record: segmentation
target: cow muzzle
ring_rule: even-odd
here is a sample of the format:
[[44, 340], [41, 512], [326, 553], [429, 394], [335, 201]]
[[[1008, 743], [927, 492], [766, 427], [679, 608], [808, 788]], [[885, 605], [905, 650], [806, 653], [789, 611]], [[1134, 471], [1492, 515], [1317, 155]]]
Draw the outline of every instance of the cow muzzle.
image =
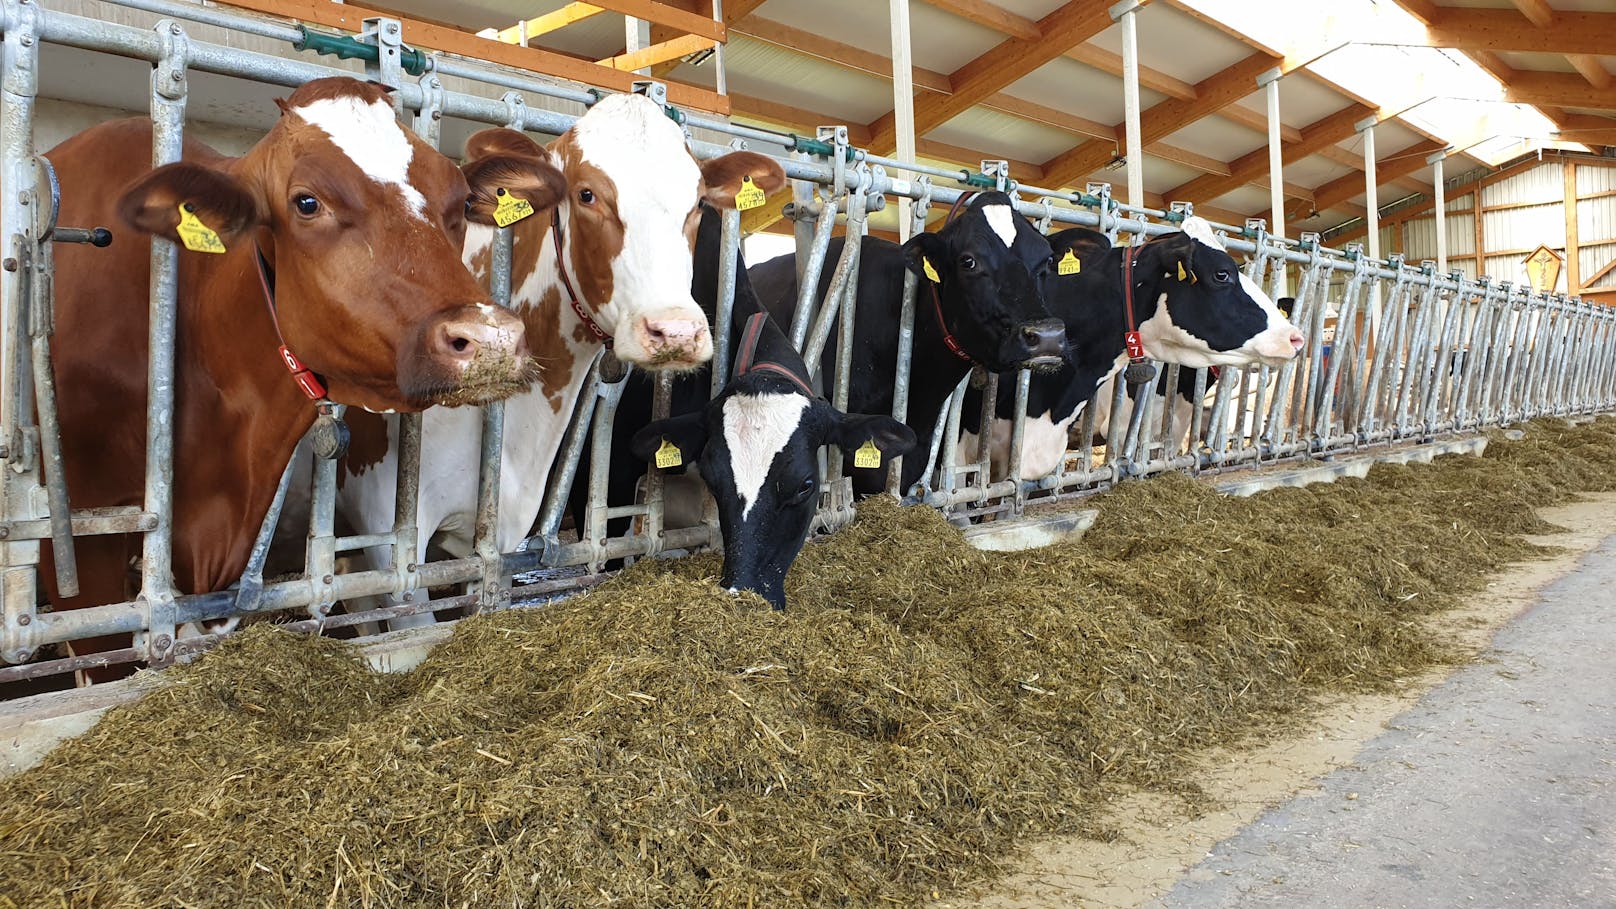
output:
[[1301, 350], [1305, 343], [1305, 338], [1295, 327], [1288, 324], [1267, 329], [1252, 340], [1251, 350], [1268, 365], [1276, 366], [1290, 360]]
[[627, 360], [648, 369], [679, 371], [694, 369], [710, 360], [713, 354], [712, 339], [706, 320], [698, 311], [694, 317], [684, 312], [650, 315], [638, 318], [633, 327], [633, 345], [620, 345], [618, 352]]
[[1059, 367], [1065, 360], [1067, 355], [1065, 323], [1057, 319], [1045, 319], [1032, 322], [1023, 323], [1017, 328], [1019, 342], [1024, 351], [1021, 366], [1037, 370], [1045, 370]]
[[451, 405], [480, 404], [508, 397], [526, 389], [536, 377], [537, 369], [527, 348], [523, 321], [502, 308], [485, 303], [467, 305], [443, 315], [426, 327], [421, 340], [421, 352], [432, 377], [431, 384], [437, 386], [430, 395], [434, 403]]

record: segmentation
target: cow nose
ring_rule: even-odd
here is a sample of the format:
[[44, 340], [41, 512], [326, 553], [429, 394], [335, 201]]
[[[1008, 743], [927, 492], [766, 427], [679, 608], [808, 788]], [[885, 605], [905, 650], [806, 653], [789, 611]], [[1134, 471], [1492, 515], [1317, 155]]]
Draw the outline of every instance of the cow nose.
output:
[[646, 317], [641, 320], [638, 327], [638, 334], [642, 349], [652, 362], [688, 361], [693, 364], [704, 361], [710, 354], [709, 330], [705, 320], [671, 316], [667, 317]]
[[525, 336], [523, 323], [513, 315], [503, 309], [485, 305], [477, 306], [474, 314], [448, 318], [438, 324], [429, 335], [430, 350], [436, 355], [451, 362], [469, 363], [478, 358], [505, 359], [525, 354]]
[[1299, 353], [1302, 349], [1305, 343], [1305, 339], [1299, 330], [1294, 329], [1290, 332], [1289, 339], [1293, 353]]
[[1020, 337], [1030, 359], [1037, 360], [1048, 358], [1060, 359], [1064, 357], [1065, 349], [1065, 324], [1059, 320], [1047, 319], [1034, 322], [1024, 323], [1020, 326]]

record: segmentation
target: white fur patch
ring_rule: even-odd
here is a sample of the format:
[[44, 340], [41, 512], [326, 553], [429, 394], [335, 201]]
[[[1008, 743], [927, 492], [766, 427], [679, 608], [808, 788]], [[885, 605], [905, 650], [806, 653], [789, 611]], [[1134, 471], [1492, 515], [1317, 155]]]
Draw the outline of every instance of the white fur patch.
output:
[[1200, 242], [1216, 249], [1226, 251], [1225, 247], [1214, 231], [1210, 223], [1206, 219], [1198, 217], [1191, 217], [1184, 220], [1181, 230], [1186, 234]]
[[980, 210], [993, 230], [1008, 247], [1012, 246], [1016, 237], [1016, 228], [1014, 222], [1014, 213], [1010, 206], [1000, 204], [983, 206]]
[[738, 394], [730, 397], [723, 405], [724, 433], [736, 489], [742, 501], [742, 520], [746, 519], [757, 498], [776, 455], [784, 448], [801, 423], [803, 415], [810, 406], [810, 399], [800, 394], [768, 394], [755, 396]]
[[408, 168], [413, 155], [413, 147], [397, 121], [393, 107], [380, 101], [367, 104], [352, 96], [319, 100], [291, 111], [302, 119], [324, 131], [335, 145], [348, 156], [363, 173], [380, 183], [395, 185], [403, 195], [411, 214], [424, 219], [425, 198], [409, 183]]

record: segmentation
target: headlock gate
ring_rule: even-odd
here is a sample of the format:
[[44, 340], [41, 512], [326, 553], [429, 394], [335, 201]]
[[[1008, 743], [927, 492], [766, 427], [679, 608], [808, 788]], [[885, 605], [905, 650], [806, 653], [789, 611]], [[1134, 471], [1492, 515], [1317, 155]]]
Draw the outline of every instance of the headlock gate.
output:
[[[398, 111], [428, 143], [437, 144], [444, 116], [558, 136], [576, 117], [525, 104], [528, 97], [593, 104], [600, 93], [457, 57], [419, 52], [405, 45], [398, 21], [376, 19], [355, 39], [222, 9], [165, 0], [120, 0], [116, 6], [164, 17], [149, 29], [44, 9], [34, 0], [3, 0], [3, 126], [0, 138], [3, 329], [0, 333], [0, 570], [2, 683], [136, 660], [161, 663], [207, 645], [214, 635], [181, 639], [183, 625], [263, 613], [306, 609], [305, 630], [369, 623], [456, 606], [472, 612], [562, 593], [597, 581], [607, 560], [717, 546], [717, 526], [665, 527], [660, 473], [650, 470], [643, 504], [605, 502], [612, 421], [626, 370], [609, 352], [596, 362], [564, 439], [537, 527], [517, 552], [497, 551], [503, 405], [485, 407], [475, 551], [468, 557], [426, 562], [416, 550], [415, 508], [421, 448], [421, 416], [400, 417], [397, 513], [392, 533], [340, 537], [334, 519], [338, 461], [316, 461], [304, 571], [298, 579], [265, 582], [265, 560], [295, 466], [289, 464], [242, 579], [230, 590], [180, 594], [170, 571], [177, 247], [152, 239], [151, 360], [144, 506], [68, 511], [51, 359], [52, 335], [52, 244], [106, 242], [93, 225], [55, 225], [56, 180], [34, 139], [41, 50], [49, 44], [148, 61], [155, 165], [178, 160], [186, 124], [187, 74], [200, 71], [288, 87], [351, 70], [192, 39], [186, 29], [204, 25], [313, 51], [363, 59], [367, 76], [393, 88]], [[983, 427], [990, 425], [998, 382], [1015, 382], [1019, 414], [1024, 414], [1030, 374], [972, 376], [954, 390], [932, 450], [912, 452], [932, 465], [915, 489], [898, 489], [899, 466], [890, 468], [890, 492], [959, 515], [1019, 516], [1028, 506], [1167, 471], [1199, 472], [1381, 449], [1530, 419], [1604, 411], [1616, 404], [1616, 313], [1576, 299], [1535, 293], [1526, 287], [1436, 272], [1434, 264], [1371, 259], [1358, 247], [1326, 249], [1315, 234], [1280, 239], [1253, 221], [1219, 228], [1229, 252], [1246, 256], [1246, 275], [1268, 288], [1298, 287], [1292, 318], [1307, 342], [1287, 365], [1195, 374], [1189, 420], [1151, 393], [1129, 408], [1121, 377], [1112, 383], [1104, 450], [1094, 445], [1095, 411], [1089, 408], [1061, 461], [1045, 476], [1020, 478], [1026, 420], [1014, 421], [1008, 468], [994, 472], [986, 431], [974, 453], [958, 445], [968, 383], [983, 383]], [[833, 404], [846, 409], [860, 244], [846, 244], [834, 263], [826, 253], [836, 224], [858, 237], [889, 196], [913, 199], [913, 230], [925, 230], [928, 214], [972, 191], [1002, 189], [1042, 232], [1078, 225], [1137, 242], [1178, 230], [1191, 205], [1159, 211], [1118, 204], [1104, 183], [1071, 194], [1017, 184], [1000, 161], [970, 172], [907, 164], [851, 147], [845, 128], [827, 127], [813, 138], [733, 125], [669, 105], [658, 83], [638, 85], [691, 134], [690, 151], [703, 160], [743, 147], [777, 157], [793, 183], [801, 297], [788, 333], [811, 365], [838, 331], [840, 357], [826, 384]], [[41, 608], [39, 572], [54, 572], [64, 591], [76, 588], [72, 539], [111, 532], [144, 534], [139, 596], [132, 601], [56, 613]], [[715, 393], [729, 375], [727, 338], [740, 244], [740, 213], [724, 212], [719, 307], [713, 318]], [[907, 416], [917, 278], [905, 280], [893, 416]], [[837, 458], [830, 458], [817, 525], [831, 529], [850, 520], [854, 496]], [[107, 634], [133, 634], [133, 646], [110, 652], [39, 659], [43, 646]], [[502, 228], [493, 260], [493, 298], [510, 301], [511, 229]], [[574, 540], [560, 530], [572, 482], [589, 483], [590, 506]], [[336, 569], [343, 552], [384, 546], [394, 567], [343, 573]], [[336, 602], [376, 594], [394, 598], [381, 609], [331, 614]], [[429, 602], [426, 588], [470, 583], [467, 594]], [[637, 517], [630, 535], [608, 537], [608, 518]], [[590, 475], [574, 477], [586, 443], [594, 446]], [[54, 540], [55, 564], [40, 564], [40, 540]], [[834, 277], [824, 300], [813, 293], [827, 267]], [[660, 383], [657, 415], [667, 414], [668, 384]], [[1178, 365], [1166, 367], [1166, 388], [1178, 388]], [[464, 81], [473, 90], [449, 91], [443, 77]]]

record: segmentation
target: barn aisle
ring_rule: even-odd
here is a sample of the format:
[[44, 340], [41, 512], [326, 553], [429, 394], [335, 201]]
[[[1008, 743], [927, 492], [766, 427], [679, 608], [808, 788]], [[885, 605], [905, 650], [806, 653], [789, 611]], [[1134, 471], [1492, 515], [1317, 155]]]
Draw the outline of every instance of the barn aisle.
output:
[[1616, 903], [1616, 640], [1616, 538], [1609, 538], [1571, 573], [1544, 590], [1535, 605], [1501, 630], [1482, 659], [1459, 670], [1367, 744], [1352, 764], [1323, 778], [1320, 791], [1293, 798], [1216, 848], [1157, 904], [1174, 909], [1283, 906], [1388, 907], [1512, 906], [1611, 907]]

